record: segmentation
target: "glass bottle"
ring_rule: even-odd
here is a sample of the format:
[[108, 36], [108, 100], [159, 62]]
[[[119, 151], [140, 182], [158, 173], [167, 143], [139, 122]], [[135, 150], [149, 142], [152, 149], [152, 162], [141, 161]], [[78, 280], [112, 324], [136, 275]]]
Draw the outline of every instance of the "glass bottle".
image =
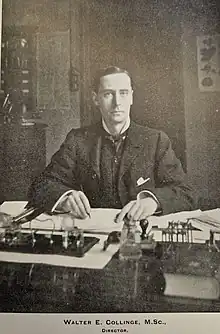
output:
[[120, 243], [119, 254], [119, 259], [122, 260], [138, 260], [142, 257], [142, 252], [140, 243], [141, 241], [140, 232], [137, 227], [136, 222], [131, 220], [126, 219], [121, 233]]

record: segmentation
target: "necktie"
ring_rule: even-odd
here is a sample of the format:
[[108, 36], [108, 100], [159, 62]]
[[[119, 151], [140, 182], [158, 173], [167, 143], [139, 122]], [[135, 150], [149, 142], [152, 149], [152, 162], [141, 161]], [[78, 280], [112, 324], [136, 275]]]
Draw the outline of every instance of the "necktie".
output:
[[127, 135], [126, 132], [115, 136], [111, 135], [106, 132], [105, 135], [105, 139], [109, 140], [114, 146], [116, 150], [116, 152], [117, 152], [119, 148], [122, 143], [126, 138]]

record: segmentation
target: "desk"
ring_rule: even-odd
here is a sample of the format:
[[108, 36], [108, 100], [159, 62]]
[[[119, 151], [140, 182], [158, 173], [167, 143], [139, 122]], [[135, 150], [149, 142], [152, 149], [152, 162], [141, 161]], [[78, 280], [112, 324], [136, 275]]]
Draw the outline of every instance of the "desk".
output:
[[118, 257], [117, 251], [103, 269], [95, 269], [58, 265], [52, 265], [36, 263], [19, 263], [15, 261], [4, 262], [1, 257], [0, 276], [0, 312], [63, 313], [106, 313], [123, 312], [128, 313], [135, 312], [139, 313], [148, 312], [218, 312], [220, 308], [220, 299], [216, 300], [175, 297], [168, 296], [163, 294], [164, 280], [168, 275], [177, 274], [188, 276], [197, 275], [198, 279], [202, 277], [213, 277], [220, 287], [220, 253], [211, 251], [204, 245], [181, 244], [168, 261], [166, 258], [161, 259], [150, 253], [145, 253], [138, 262], [130, 260], [122, 262]]
[[[138, 274], [135, 278], [135, 263], [127, 262], [122, 262], [118, 259], [116, 254], [103, 270], [91, 269], [59, 267], [40, 264], [27, 264], [9, 263], [1, 262], [0, 271], [1, 276], [0, 293], [1, 303], [0, 312], [11, 312], [70, 313], [96, 313], [135, 312], [139, 313], [144, 312], [217, 312], [220, 310], [220, 300], [215, 301], [196, 299], [171, 297], [153, 293], [154, 287], [147, 284], [147, 275], [145, 267], [146, 262], [146, 258], [142, 258], [138, 267]], [[162, 278], [157, 276], [152, 281], [159, 280]], [[158, 268], [160, 264], [155, 262], [154, 265]]]

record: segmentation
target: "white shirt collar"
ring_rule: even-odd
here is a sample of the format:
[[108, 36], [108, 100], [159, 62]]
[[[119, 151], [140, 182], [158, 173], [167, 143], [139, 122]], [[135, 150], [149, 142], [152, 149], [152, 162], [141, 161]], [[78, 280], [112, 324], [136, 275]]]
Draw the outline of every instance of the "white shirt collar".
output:
[[[120, 130], [120, 134], [124, 133], [129, 127], [130, 125], [130, 117], [129, 117], [126, 122], [121, 131]], [[104, 130], [110, 134], [111, 134], [103, 118], [102, 119], [102, 123]]]

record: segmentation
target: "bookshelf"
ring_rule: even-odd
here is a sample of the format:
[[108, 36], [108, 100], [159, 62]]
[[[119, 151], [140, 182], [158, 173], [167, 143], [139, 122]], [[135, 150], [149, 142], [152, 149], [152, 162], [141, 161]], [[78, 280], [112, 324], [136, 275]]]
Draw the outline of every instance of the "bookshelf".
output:
[[7, 108], [7, 117], [3, 115], [3, 122], [10, 123], [10, 122], [15, 123], [22, 121], [26, 118], [31, 118], [36, 106], [33, 90], [33, 78], [35, 74], [36, 63], [35, 58], [34, 36], [33, 35], [34, 31], [28, 27], [8, 27], [3, 29], [2, 37], [1, 50], [2, 61], [1, 64], [1, 100], [3, 101], [9, 95], [10, 105], [8, 110]]
[[2, 61], [1, 64], [1, 97], [0, 120], [0, 188], [1, 194], [4, 200], [26, 200], [28, 188], [34, 179], [44, 168], [46, 164], [46, 125], [35, 121], [37, 117], [35, 95], [36, 68], [35, 33], [34, 29], [24, 26], [14, 27], [3, 27], [1, 50]]

